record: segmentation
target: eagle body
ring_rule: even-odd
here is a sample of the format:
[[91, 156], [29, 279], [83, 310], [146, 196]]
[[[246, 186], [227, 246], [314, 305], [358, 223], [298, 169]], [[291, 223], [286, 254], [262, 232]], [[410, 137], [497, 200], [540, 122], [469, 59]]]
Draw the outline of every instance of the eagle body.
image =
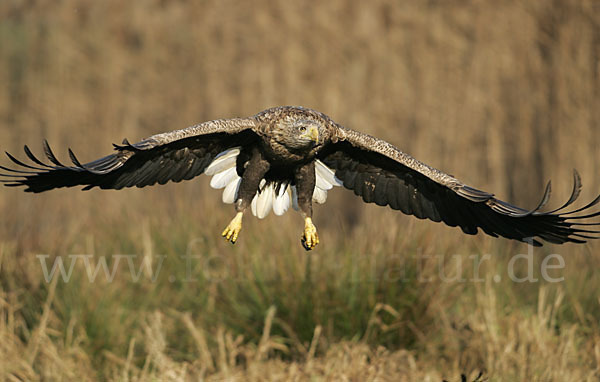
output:
[[235, 205], [236, 215], [223, 232], [225, 238], [235, 244], [242, 225], [242, 217], [248, 209], [257, 217], [263, 218], [271, 212], [282, 216], [291, 206], [301, 212], [305, 222], [302, 243], [307, 250], [313, 249], [319, 242], [316, 228], [312, 222], [312, 202], [325, 203], [329, 190], [336, 186], [351, 190], [365, 202], [389, 207], [415, 217], [460, 227], [466, 234], [476, 234], [480, 229], [487, 234], [541, 245], [540, 240], [560, 244], [568, 242], [580, 243], [597, 238], [599, 222], [589, 220], [599, 216], [600, 212], [585, 212], [600, 203], [600, 195], [586, 206], [570, 211], [565, 210], [579, 197], [581, 186], [579, 175], [575, 172], [573, 191], [570, 198], [562, 207], [547, 212], [541, 211], [551, 195], [549, 183], [539, 205], [534, 210], [526, 210], [495, 198], [493, 194], [468, 186], [448, 174], [424, 164], [385, 141], [341, 126], [323, 113], [302, 107], [286, 106], [268, 109], [251, 117], [214, 120], [183, 129], [155, 135], [133, 144], [125, 140], [108, 156], [82, 164], [70, 149], [69, 155], [73, 165], [62, 165], [44, 140], [44, 150], [50, 164], [42, 162], [25, 146], [25, 153], [32, 163], [26, 163], [7, 153], [18, 169], [1, 166], [0, 180], [7, 186], [26, 186], [25, 191], [36, 193], [63, 187], [83, 186], [84, 191], [96, 187], [103, 189], [118, 189], [189, 180], [201, 174], [212, 176], [211, 187], [223, 190], [223, 202]]

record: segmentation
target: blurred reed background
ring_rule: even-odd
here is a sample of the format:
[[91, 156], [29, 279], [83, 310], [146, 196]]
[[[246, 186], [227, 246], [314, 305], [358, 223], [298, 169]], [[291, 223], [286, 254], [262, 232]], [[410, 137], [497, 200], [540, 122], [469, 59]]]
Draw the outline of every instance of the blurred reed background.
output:
[[[73, 379], [154, 380], [315, 378], [450, 379], [483, 370], [495, 380], [583, 380], [597, 378], [600, 357], [598, 245], [551, 247], [536, 252], [536, 263], [551, 251], [565, 256], [564, 283], [486, 283], [382, 281], [384, 273], [397, 266], [415, 271], [418, 255], [493, 253], [488, 269], [505, 269], [511, 254], [528, 250], [523, 245], [482, 237], [465, 237], [457, 230], [403, 216], [384, 208], [363, 204], [348, 191], [334, 190], [325, 206], [317, 207], [315, 220], [323, 240], [316, 254], [306, 255], [299, 246], [301, 220], [293, 214], [261, 221], [248, 219], [238, 245], [231, 248], [216, 238], [233, 214], [203, 177], [183, 184], [115, 192], [64, 190], [33, 196], [14, 189], [0, 190], [0, 335], [0, 378], [7, 380]], [[583, 200], [591, 200], [600, 189], [600, 3], [592, 0], [520, 1], [252, 1], [41, 1], [6, 0], [0, 4], [0, 149], [18, 154], [24, 143], [41, 153], [41, 139], [47, 138], [61, 159], [69, 146], [85, 161], [104, 155], [126, 136], [130, 141], [212, 119], [247, 116], [276, 105], [300, 105], [320, 110], [343, 125], [382, 137], [419, 159], [503, 199], [527, 207], [535, 206], [548, 179], [554, 179], [554, 206], [567, 200], [573, 167], [578, 169], [584, 181]], [[37, 254], [61, 255], [86, 253], [101, 256], [126, 253], [169, 254], [158, 282], [131, 283], [123, 271], [114, 280], [89, 283], [78, 264], [73, 281], [52, 286], [44, 281]], [[177, 255], [190, 251], [190, 242], [194, 251], [217, 262], [218, 281], [195, 268], [204, 277], [197, 283], [181, 283], [185, 266]], [[424, 268], [437, 273], [433, 263]]]

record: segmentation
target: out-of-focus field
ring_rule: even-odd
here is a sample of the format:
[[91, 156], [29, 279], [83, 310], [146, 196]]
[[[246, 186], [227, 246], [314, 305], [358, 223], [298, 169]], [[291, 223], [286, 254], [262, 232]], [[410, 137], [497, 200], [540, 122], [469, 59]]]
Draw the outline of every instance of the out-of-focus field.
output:
[[[220, 204], [221, 195], [202, 177], [186, 183], [122, 191], [61, 190], [35, 196], [4, 187], [0, 192], [0, 381], [61, 380], [402, 380], [459, 381], [464, 373], [472, 381], [481, 372], [492, 381], [593, 381], [600, 377], [600, 260], [598, 244], [549, 246], [534, 250], [530, 261], [510, 261], [529, 247], [501, 239], [463, 235], [460, 230], [412, 218], [374, 205], [365, 205], [348, 190], [331, 190], [327, 205], [315, 207], [321, 242], [314, 254], [300, 248], [301, 219], [294, 212], [278, 218], [247, 219], [238, 244], [230, 247], [218, 236], [233, 214], [233, 207]], [[577, 167], [584, 181], [581, 204], [600, 192], [600, 3], [592, 0], [482, 2], [478, 1], [202, 1], [12, 1], [0, 1], [0, 149], [20, 154], [25, 143], [41, 154], [41, 140], [46, 137], [63, 160], [69, 146], [85, 161], [104, 155], [125, 137], [133, 141], [159, 132], [182, 128], [205, 120], [249, 115], [276, 105], [301, 105], [322, 111], [341, 124], [382, 137], [420, 159], [496, 196], [525, 207], [535, 207], [547, 179], [554, 179], [553, 207], [562, 204], [569, 195], [572, 168]], [[564, 258], [564, 269], [552, 269], [547, 276], [564, 280], [550, 283], [539, 269], [552, 252]], [[47, 282], [43, 271], [62, 259], [66, 272], [74, 261], [71, 277]], [[99, 266], [104, 259], [113, 276], [107, 278], [101, 270], [92, 283], [84, 265]], [[530, 268], [535, 282], [510, 281], [510, 263], [522, 279]]]

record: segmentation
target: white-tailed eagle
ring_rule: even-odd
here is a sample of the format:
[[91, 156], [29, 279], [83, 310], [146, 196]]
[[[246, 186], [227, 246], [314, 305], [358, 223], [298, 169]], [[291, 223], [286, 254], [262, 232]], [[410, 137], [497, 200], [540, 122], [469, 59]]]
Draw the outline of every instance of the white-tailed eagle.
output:
[[26, 186], [25, 191], [36, 193], [63, 187], [84, 186], [84, 191], [96, 187], [103, 189], [121, 189], [125, 187], [141, 187], [191, 179], [203, 173], [212, 176], [210, 186], [223, 190], [223, 202], [234, 204], [237, 214], [221, 235], [234, 244], [242, 227], [242, 217], [248, 207], [257, 218], [264, 218], [271, 210], [277, 215], [282, 215], [292, 206], [300, 211], [305, 221], [302, 243], [307, 250], [313, 249], [319, 242], [316, 228], [312, 222], [312, 202], [325, 203], [328, 190], [337, 185], [351, 190], [366, 202], [389, 207], [417, 217], [460, 227], [466, 234], [476, 234], [479, 228], [489, 235], [541, 245], [537, 238], [553, 243], [581, 242], [598, 238], [599, 231], [592, 229], [600, 224], [588, 219], [598, 216], [600, 212], [580, 214], [600, 202], [600, 196], [584, 207], [570, 211], [565, 211], [579, 196], [581, 184], [578, 174], [574, 172], [574, 187], [570, 198], [562, 207], [548, 212], [540, 211], [549, 199], [550, 187], [549, 183], [539, 206], [532, 210], [526, 210], [495, 198], [493, 194], [467, 186], [456, 179], [413, 158], [385, 141], [341, 126], [324, 114], [307, 108], [286, 106], [265, 110], [252, 117], [210, 121], [184, 129], [156, 135], [133, 144], [125, 140], [122, 145], [114, 145], [115, 153], [88, 163], [81, 163], [69, 149], [72, 165], [61, 164], [44, 140], [45, 153], [51, 164], [46, 164], [35, 157], [26, 145], [24, 149], [32, 164], [24, 163], [7, 152], [8, 157], [22, 168], [16, 169], [0, 166], [4, 173], [0, 173], [6, 186]]

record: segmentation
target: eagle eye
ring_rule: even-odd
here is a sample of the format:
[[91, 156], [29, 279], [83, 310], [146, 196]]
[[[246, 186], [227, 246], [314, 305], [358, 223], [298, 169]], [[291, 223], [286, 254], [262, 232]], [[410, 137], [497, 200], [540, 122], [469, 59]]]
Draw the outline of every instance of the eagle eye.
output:
[[300, 132], [304, 132], [306, 131], [306, 127], [304, 126], [300, 126], [299, 129]]

